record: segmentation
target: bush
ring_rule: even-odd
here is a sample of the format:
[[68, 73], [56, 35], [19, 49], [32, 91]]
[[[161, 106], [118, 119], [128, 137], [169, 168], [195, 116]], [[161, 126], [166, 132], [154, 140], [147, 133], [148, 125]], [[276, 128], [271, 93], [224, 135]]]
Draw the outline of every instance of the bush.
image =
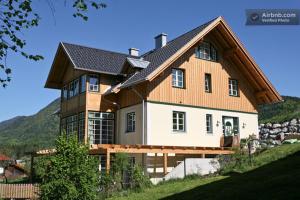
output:
[[36, 167], [37, 171], [37, 174], [41, 181], [40, 187], [41, 191], [41, 199], [44, 200], [60, 199], [73, 200], [95, 200], [97, 195], [97, 190], [99, 186], [99, 174], [97, 160], [93, 157], [89, 155], [89, 151], [87, 146], [78, 143], [76, 137], [68, 137], [68, 140], [64, 134], [56, 140], [56, 152], [54, 155], [41, 158], [38, 162]]

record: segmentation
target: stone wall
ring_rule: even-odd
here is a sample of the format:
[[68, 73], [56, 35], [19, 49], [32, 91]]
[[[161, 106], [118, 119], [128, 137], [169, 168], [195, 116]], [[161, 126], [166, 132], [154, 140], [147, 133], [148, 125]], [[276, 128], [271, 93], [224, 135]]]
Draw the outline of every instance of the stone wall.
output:
[[271, 123], [261, 124], [259, 125], [260, 139], [263, 140], [270, 140], [275, 142], [273, 143], [278, 143], [283, 141], [287, 136], [292, 135], [299, 135], [300, 137], [300, 119], [292, 119], [292, 120], [281, 123]]

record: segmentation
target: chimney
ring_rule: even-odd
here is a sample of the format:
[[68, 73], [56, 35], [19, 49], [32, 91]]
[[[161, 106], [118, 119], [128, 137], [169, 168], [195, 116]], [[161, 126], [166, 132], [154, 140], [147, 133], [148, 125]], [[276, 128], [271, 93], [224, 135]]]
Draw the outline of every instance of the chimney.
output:
[[160, 34], [155, 37], [155, 48], [157, 49], [162, 47], [166, 45], [167, 43], [167, 34], [163, 33]]
[[134, 56], [139, 56], [139, 49], [135, 48], [129, 48], [129, 55]]

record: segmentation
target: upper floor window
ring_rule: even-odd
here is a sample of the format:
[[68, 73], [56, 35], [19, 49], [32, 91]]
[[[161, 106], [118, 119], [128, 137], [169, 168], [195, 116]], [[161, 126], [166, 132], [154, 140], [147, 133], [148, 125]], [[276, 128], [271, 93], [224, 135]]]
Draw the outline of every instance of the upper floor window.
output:
[[79, 80], [77, 79], [75, 80], [70, 82], [69, 85], [69, 96], [70, 98], [79, 94]]
[[90, 75], [89, 78], [89, 91], [98, 92], [99, 90], [99, 79], [97, 75]]
[[211, 79], [211, 74], [205, 74], [205, 92], [211, 93], [212, 92]]
[[135, 132], [135, 112], [130, 112], [132, 113], [127, 113], [127, 121], [126, 119], [127, 123], [127, 127], [126, 131], [129, 132]]
[[238, 80], [234, 79], [229, 79], [229, 95], [232, 96], [237, 96], [239, 95], [238, 90]]
[[212, 133], [213, 132], [212, 115], [210, 114], [206, 114], [206, 132], [208, 133]]
[[82, 75], [80, 78], [80, 92], [82, 93], [86, 91], [86, 75]]
[[172, 86], [174, 87], [183, 88], [184, 86], [184, 71], [180, 69], [172, 69]]
[[62, 90], [62, 96], [63, 100], [67, 100], [68, 96], [68, 87], [66, 86], [64, 86]]
[[173, 111], [173, 131], [179, 131], [184, 132], [185, 130], [185, 112], [183, 112]]
[[217, 52], [213, 45], [209, 43], [205, 42], [202, 42], [196, 49], [196, 57], [199, 58], [207, 60], [216, 61], [217, 61]]

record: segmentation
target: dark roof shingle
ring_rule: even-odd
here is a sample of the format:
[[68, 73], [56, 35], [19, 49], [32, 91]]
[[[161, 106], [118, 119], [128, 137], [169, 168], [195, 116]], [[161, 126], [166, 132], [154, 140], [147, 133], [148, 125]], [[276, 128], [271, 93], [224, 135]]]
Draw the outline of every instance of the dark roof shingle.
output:
[[88, 70], [105, 73], [109, 74], [118, 75], [120, 74], [124, 63], [129, 55], [121, 53], [113, 52], [99, 49], [81, 46], [79, 45], [71, 44], [63, 42], [62, 44], [67, 53], [70, 57], [75, 66], [74, 67], [79, 69]]
[[133, 76], [128, 79], [121, 87], [122, 88], [128, 87], [129, 86], [135, 83], [145, 80], [147, 76], [153, 72], [156, 69], [164, 62], [173, 55], [198, 34], [205, 28], [213, 21], [216, 19], [214, 19], [210, 21], [184, 34], [168, 42], [164, 47], [157, 49], [155, 49], [144, 54], [142, 57], [146, 60], [150, 62], [149, 66]]

